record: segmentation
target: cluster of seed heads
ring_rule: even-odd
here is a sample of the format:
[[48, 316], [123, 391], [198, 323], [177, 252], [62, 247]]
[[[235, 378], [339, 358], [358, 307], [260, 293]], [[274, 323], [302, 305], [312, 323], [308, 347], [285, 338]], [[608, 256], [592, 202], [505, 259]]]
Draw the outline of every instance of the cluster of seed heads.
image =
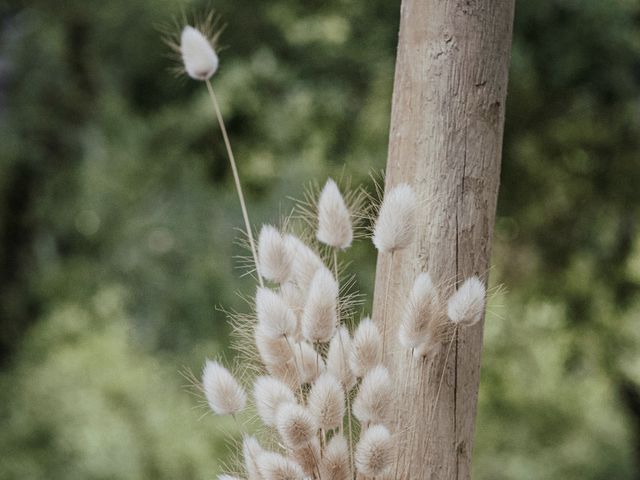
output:
[[[316, 248], [299, 237], [268, 225], [262, 226], [256, 247], [251, 244], [260, 283], [254, 298], [255, 313], [250, 324], [252, 348], [261, 373], [253, 381], [251, 401], [240, 382], [218, 361], [207, 361], [202, 374], [202, 387], [209, 406], [215, 414], [238, 416], [251, 402], [270, 437], [269, 448], [254, 435], [243, 433], [241, 467], [237, 476], [221, 475], [220, 480], [246, 479], [251, 480], [352, 480], [356, 478], [392, 478], [397, 452], [392, 423], [402, 397], [394, 394], [394, 384], [384, 352], [384, 332], [369, 318], [361, 318], [353, 332], [347, 327], [338, 275], [337, 254], [351, 246], [354, 239], [354, 212], [335, 182], [329, 179], [314, 202], [315, 239], [333, 253], [333, 268], [329, 267]], [[422, 358], [436, 353], [451, 329], [472, 325], [480, 320], [484, 310], [485, 286], [477, 277], [468, 278], [446, 302], [427, 272], [418, 274], [409, 292], [396, 341], [400, 347]], [[371, 239], [379, 252], [392, 254], [410, 246], [415, 238], [416, 212], [419, 201], [412, 187], [406, 183], [388, 187], [377, 213]], [[218, 57], [208, 37], [192, 27], [186, 27], [182, 33], [180, 49], [186, 72], [194, 79], [208, 81], [218, 68]]]

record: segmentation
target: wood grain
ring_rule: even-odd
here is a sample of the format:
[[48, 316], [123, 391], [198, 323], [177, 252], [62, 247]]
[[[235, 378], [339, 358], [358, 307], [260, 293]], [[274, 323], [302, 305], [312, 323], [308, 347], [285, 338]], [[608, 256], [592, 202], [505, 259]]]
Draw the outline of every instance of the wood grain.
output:
[[[450, 345], [445, 341], [438, 355], [426, 362], [416, 361], [397, 347], [397, 331], [403, 306], [413, 280], [419, 271], [428, 271], [448, 296], [459, 282], [475, 273], [486, 281], [499, 182], [504, 116], [514, 8], [514, 0], [403, 0], [401, 8], [401, 21], [394, 87], [386, 181], [386, 188], [404, 181], [415, 187], [420, 197], [417, 238], [413, 246], [392, 256], [383, 254], [378, 257], [374, 303], [374, 319], [381, 327], [387, 298], [386, 361], [396, 378], [398, 399], [404, 407], [395, 425], [399, 460], [394, 478], [425, 479], [469, 479], [477, 402], [483, 330], [483, 323], [458, 332]], [[442, 387], [436, 404], [441, 377]]]

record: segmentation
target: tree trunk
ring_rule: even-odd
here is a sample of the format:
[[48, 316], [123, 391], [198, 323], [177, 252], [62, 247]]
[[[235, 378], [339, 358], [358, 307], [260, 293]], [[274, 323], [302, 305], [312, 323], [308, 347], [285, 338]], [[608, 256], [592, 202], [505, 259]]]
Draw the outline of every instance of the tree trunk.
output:
[[398, 466], [394, 478], [427, 479], [469, 479], [479, 379], [483, 324], [458, 331], [451, 342], [445, 341], [439, 353], [426, 361], [412, 360], [410, 354], [398, 349], [397, 330], [405, 300], [417, 273], [427, 270], [448, 298], [463, 279], [475, 274], [486, 281], [499, 182], [501, 152], [514, 5], [514, 0], [403, 0], [393, 99], [386, 187], [406, 182], [413, 186], [420, 197], [417, 239], [413, 246], [394, 255], [382, 254], [378, 257], [374, 303], [374, 319], [382, 326], [383, 304], [387, 301], [386, 359], [397, 382], [397, 392], [403, 408], [394, 429], [398, 437]]

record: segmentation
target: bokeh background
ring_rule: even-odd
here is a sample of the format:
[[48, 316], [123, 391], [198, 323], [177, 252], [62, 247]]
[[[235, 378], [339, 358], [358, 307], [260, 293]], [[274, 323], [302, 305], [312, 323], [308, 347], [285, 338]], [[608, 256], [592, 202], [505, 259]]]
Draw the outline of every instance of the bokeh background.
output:
[[[308, 181], [349, 176], [354, 184], [371, 185], [370, 172], [384, 168], [400, 2], [381, 0], [269, 1], [221, 0], [211, 3], [161, 0], [37, 0], [0, 5], [0, 480], [213, 479], [228, 452], [218, 421], [199, 408], [179, 372], [186, 368], [198, 372], [206, 356], [232, 357], [224, 315], [218, 307], [247, 309], [236, 291], [251, 292], [252, 282], [239, 277], [236, 240], [241, 218], [223, 145], [202, 83], [174, 78], [161, 31], [183, 12], [197, 12], [214, 5], [229, 26], [222, 38], [221, 68], [214, 80], [239, 161], [254, 223], [273, 221], [291, 208], [290, 196], [299, 197]], [[504, 285], [504, 293], [494, 297], [487, 318], [473, 478], [499, 480], [639, 479], [640, 471], [640, 4], [634, 0], [542, 0], [517, 2], [500, 194], [491, 283]], [[362, 292], [372, 292], [374, 251], [364, 242], [350, 253]]]

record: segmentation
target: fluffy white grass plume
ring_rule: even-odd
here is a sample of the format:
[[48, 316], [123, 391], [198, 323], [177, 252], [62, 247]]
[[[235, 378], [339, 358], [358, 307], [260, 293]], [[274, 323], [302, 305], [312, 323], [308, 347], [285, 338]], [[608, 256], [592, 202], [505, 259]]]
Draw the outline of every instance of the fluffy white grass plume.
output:
[[291, 450], [291, 456], [307, 476], [312, 477], [317, 470], [319, 461], [322, 456], [320, 443], [316, 437], [308, 443]]
[[264, 451], [254, 436], [244, 436], [243, 441], [243, 458], [245, 470], [248, 480], [261, 480], [262, 478], [259, 470], [258, 461], [259, 457], [264, 453]]
[[285, 403], [280, 406], [278, 411], [276, 424], [277, 430], [285, 445], [290, 448], [297, 448], [312, 441], [315, 437], [317, 429], [317, 425], [313, 417], [307, 409], [295, 403]]
[[399, 331], [399, 341], [402, 346], [409, 349], [413, 349], [424, 343], [431, 330], [432, 332], [438, 319], [440, 308], [438, 293], [428, 273], [421, 273], [416, 278], [413, 285], [401, 323]]
[[381, 253], [393, 252], [407, 247], [413, 240], [415, 229], [415, 214], [417, 202], [417, 198], [413, 189], [407, 184], [402, 183], [392, 188], [384, 197], [379, 211], [377, 220], [374, 228], [373, 241], [374, 245]]
[[346, 327], [340, 326], [331, 341], [329, 345], [326, 362], [327, 371], [334, 375], [342, 384], [343, 388], [348, 391], [355, 385], [356, 379], [351, 369], [349, 358], [351, 350], [351, 338]]
[[243, 480], [238, 477], [226, 474], [221, 474], [217, 476], [218, 480]]
[[332, 179], [328, 179], [320, 195], [318, 202], [318, 220], [317, 239], [321, 242], [336, 248], [345, 249], [350, 246], [353, 238], [352, 224], [349, 211], [341, 194], [336, 184]]
[[352, 480], [351, 465], [349, 455], [349, 447], [345, 437], [341, 434], [335, 434], [328, 443], [325, 449], [320, 466], [321, 478], [324, 480]]
[[292, 235], [286, 235], [285, 240], [288, 246], [291, 250], [294, 257], [293, 263], [292, 274], [293, 278], [301, 290], [307, 290], [315, 274], [318, 269], [325, 268], [324, 264], [318, 254], [314, 251], [298, 238]]
[[279, 407], [284, 403], [296, 403], [295, 395], [289, 386], [283, 382], [270, 376], [262, 376], [257, 378], [254, 384], [254, 399], [257, 410], [260, 417], [267, 426], [275, 426], [277, 421], [277, 415]]
[[290, 277], [292, 267], [293, 259], [291, 252], [279, 231], [271, 225], [264, 225], [261, 230], [258, 241], [258, 251], [259, 273], [266, 279], [280, 284], [285, 282]]
[[205, 396], [213, 412], [219, 415], [234, 415], [243, 409], [246, 404], [246, 393], [233, 376], [227, 369], [217, 362], [207, 360], [203, 371], [202, 380]]
[[180, 51], [185, 71], [191, 78], [202, 81], [207, 80], [217, 71], [219, 63], [218, 57], [209, 39], [200, 31], [190, 26], [186, 26], [182, 31], [180, 41]]
[[360, 422], [366, 424], [371, 424], [386, 423], [389, 419], [390, 410], [393, 404], [393, 394], [391, 378], [386, 367], [379, 365], [368, 372], [363, 379], [353, 405], [353, 413]]
[[342, 423], [345, 412], [345, 393], [339, 381], [331, 373], [324, 373], [316, 380], [311, 389], [307, 400], [310, 413], [313, 415], [319, 428], [326, 430], [330, 430], [339, 427]]
[[261, 359], [266, 366], [270, 366], [282, 364], [290, 360], [293, 356], [291, 345], [285, 336], [281, 336], [274, 338], [271, 335], [271, 331], [263, 324], [257, 324], [254, 337], [257, 349]]
[[256, 296], [256, 311], [258, 322], [262, 329], [263, 333], [272, 338], [276, 338], [284, 336], [291, 337], [295, 334], [296, 328], [296, 319], [294, 314], [282, 298], [282, 297], [272, 290], [267, 288], [259, 287]]
[[301, 384], [311, 383], [325, 371], [326, 367], [324, 360], [309, 343], [303, 341], [293, 345], [294, 357], [294, 363], [298, 370], [299, 380]]
[[363, 318], [360, 322], [354, 334], [351, 345], [350, 358], [350, 363], [353, 373], [358, 377], [362, 377], [371, 369], [380, 363], [382, 359], [382, 337], [377, 327], [370, 318]]
[[304, 473], [299, 465], [295, 462], [278, 453], [272, 452], [263, 452], [258, 458], [259, 472], [262, 480], [304, 480]]
[[449, 298], [447, 311], [449, 319], [456, 325], [465, 326], [470, 326], [478, 322], [482, 317], [484, 311], [486, 290], [484, 285], [476, 276], [472, 276], [463, 282], [459, 289]]
[[320, 343], [329, 342], [333, 336], [338, 322], [338, 298], [339, 288], [337, 283], [330, 271], [326, 268], [322, 268], [317, 270], [311, 282], [306, 302], [305, 303], [301, 324], [303, 337], [307, 340], [313, 343]]
[[368, 477], [379, 477], [385, 475], [391, 467], [393, 458], [391, 436], [389, 430], [385, 427], [381, 425], [374, 425], [364, 431], [357, 445], [355, 455], [355, 460], [357, 471]]

